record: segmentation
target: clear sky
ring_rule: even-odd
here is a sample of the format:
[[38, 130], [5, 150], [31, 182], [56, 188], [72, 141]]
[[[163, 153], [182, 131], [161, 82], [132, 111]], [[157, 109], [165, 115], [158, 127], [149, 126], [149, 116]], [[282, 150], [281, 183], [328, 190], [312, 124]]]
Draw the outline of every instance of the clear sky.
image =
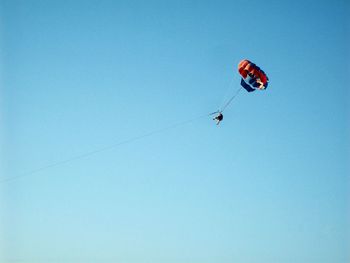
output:
[[[0, 183], [0, 263], [82, 262], [159, 263], [272, 263], [348, 263], [350, 259], [350, 184], [349, 61], [349, 0], [231, 1], [91, 1], [1, 0], [1, 75], [0, 106], [1, 134], [0, 179], [25, 175], [16, 179]], [[112, 149], [33, 173], [31, 171], [159, 129], [215, 111], [239, 88], [238, 62], [246, 57], [261, 66], [271, 79], [267, 91], [250, 93], [243, 91], [225, 111], [224, 120], [218, 128], [209, 116], [138, 140], [120, 145]]]

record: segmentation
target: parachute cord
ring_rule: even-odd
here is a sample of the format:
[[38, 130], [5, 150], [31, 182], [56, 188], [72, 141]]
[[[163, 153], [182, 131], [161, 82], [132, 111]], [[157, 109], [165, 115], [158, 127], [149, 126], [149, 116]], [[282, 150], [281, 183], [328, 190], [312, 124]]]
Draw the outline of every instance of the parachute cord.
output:
[[235, 77], [233, 76], [230, 81], [228, 85], [227, 84], [227, 89], [226, 89], [223, 97], [219, 105], [221, 105], [219, 106], [223, 105], [226, 100], [226, 99], [229, 95], [234, 83], [235, 79]]
[[242, 87], [239, 88], [239, 90], [238, 88], [236, 92], [228, 101], [218, 112], [223, 112], [230, 104], [238, 95], [242, 89]]
[[209, 113], [211, 114], [206, 114], [198, 116], [197, 117], [180, 122], [158, 129], [149, 132], [138, 136], [132, 137], [123, 141], [116, 142], [104, 147], [86, 152], [64, 160], [59, 161], [49, 164], [43, 166], [21, 174], [17, 175], [18, 176], [6, 177], [0, 180], [0, 184], [21, 178], [33, 175], [47, 169], [63, 165], [77, 160], [82, 159], [95, 154], [116, 148], [122, 145], [128, 144], [141, 139], [152, 136], [156, 134], [162, 133], [168, 130], [174, 129], [178, 127], [186, 125], [196, 121], [202, 118], [207, 117], [216, 113]]

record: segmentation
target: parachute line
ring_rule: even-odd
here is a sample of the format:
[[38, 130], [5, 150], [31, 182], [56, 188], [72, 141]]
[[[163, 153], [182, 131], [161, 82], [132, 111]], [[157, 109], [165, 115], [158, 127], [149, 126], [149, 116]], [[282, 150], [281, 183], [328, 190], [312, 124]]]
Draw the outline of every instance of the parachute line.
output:
[[231, 103], [238, 95], [242, 89], [242, 87], [238, 88], [240, 89], [237, 89], [236, 93], [229, 99], [225, 105], [221, 108], [220, 112], [223, 112]]
[[233, 76], [230, 81], [229, 84], [228, 84], [223, 97], [222, 98], [219, 105], [220, 105], [220, 106], [224, 104], [226, 100], [229, 96], [232, 91], [234, 82], [235, 80], [235, 76]]

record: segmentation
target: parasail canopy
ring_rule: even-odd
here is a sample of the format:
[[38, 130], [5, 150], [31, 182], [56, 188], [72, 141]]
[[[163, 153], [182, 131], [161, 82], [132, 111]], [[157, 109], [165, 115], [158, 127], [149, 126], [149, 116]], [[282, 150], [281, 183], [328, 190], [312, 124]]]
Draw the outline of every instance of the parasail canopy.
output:
[[268, 78], [264, 71], [255, 64], [250, 61], [246, 59], [240, 62], [238, 66], [238, 70], [241, 76], [242, 76], [241, 83], [242, 87], [248, 91], [249, 93], [258, 89], [260, 90], [264, 90], [267, 88], [269, 79]]

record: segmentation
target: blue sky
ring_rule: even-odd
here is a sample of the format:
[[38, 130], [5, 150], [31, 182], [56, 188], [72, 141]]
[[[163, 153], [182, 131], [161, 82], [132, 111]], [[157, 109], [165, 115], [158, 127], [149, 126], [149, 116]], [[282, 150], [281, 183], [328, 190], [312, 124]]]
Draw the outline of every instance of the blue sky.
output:
[[[1, 5], [1, 98], [0, 102], [1, 134], [0, 170], [2, 179], [21, 176], [0, 184], [0, 262], [119, 262], [128, 263], [161, 262], [202, 263], [223, 262], [344, 263], [350, 261], [349, 152], [349, 30], [349, 3], [345, 1], [135, 1], [38, 1], [2, 0]], [[92, 155], [33, 173], [32, 171], [190, 119], [215, 111], [239, 88], [238, 62], [246, 57], [264, 68], [270, 79], [269, 88], [263, 92], [242, 92], [226, 110], [222, 124], [218, 127], [207, 117]]]

